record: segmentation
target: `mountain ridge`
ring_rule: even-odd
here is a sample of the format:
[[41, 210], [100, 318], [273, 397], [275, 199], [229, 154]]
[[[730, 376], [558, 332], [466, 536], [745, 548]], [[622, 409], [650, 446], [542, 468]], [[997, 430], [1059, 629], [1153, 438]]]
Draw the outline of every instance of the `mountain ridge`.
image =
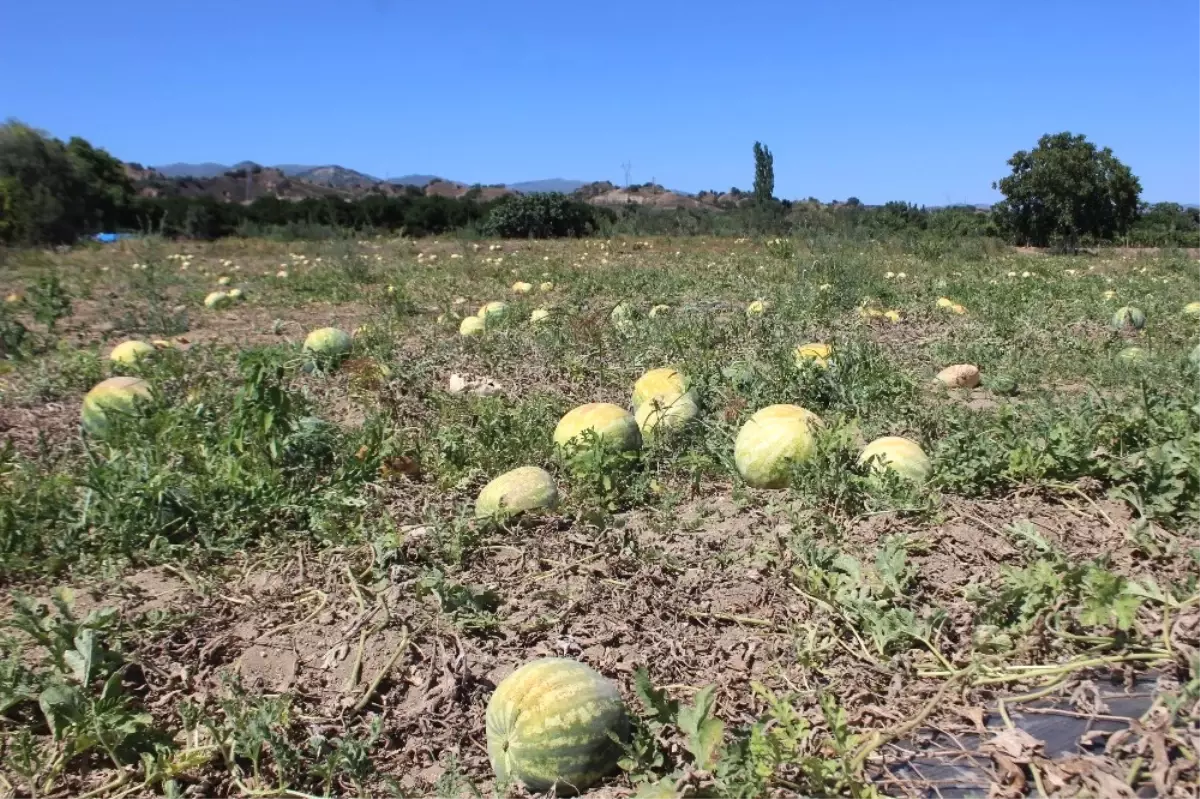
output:
[[[210, 162], [177, 162], [149, 167], [167, 178], [211, 179], [220, 177], [229, 172], [256, 167], [278, 170], [288, 177], [337, 188], [386, 184], [424, 188], [435, 182], [455, 183], [469, 186], [473, 184], [432, 174], [415, 173], [394, 177], [382, 178], [335, 164], [316, 165], [292, 164], [261, 165], [252, 161], [242, 161], [232, 165]], [[585, 181], [556, 177], [521, 181], [501, 185], [518, 193], [557, 192], [569, 194], [586, 185]]]

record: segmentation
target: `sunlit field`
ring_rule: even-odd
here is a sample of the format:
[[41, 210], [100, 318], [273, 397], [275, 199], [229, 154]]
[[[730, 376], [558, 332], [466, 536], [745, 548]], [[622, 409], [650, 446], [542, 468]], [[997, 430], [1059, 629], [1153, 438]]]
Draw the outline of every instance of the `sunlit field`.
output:
[[[0, 614], [0, 796], [519, 795], [537, 787], [527, 773], [559, 770], [557, 792], [599, 796], [934, 795], [954, 784], [981, 795], [1119, 795], [1117, 788], [1181, 796], [1198, 790], [1200, 679], [1200, 305], [1200, 269], [1188, 252], [1116, 250], [1070, 256], [1022, 252], [983, 240], [909, 248], [888, 242], [672, 238], [535, 242], [380, 239], [320, 243], [131, 241], [59, 252], [11, 251], [0, 273], [0, 511], [0, 580], [12, 597]], [[615, 689], [626, 723], [617, 725], [589, 704], [523, 708], [551, 731], [521, 749], [516, 728], [498, 774], [484, 717], [498, 685], [520, 665], [551, 656], [594, 668], [579, 690]], [[781, 432], [735, 458], [735, 442], [758, 410], [794, 404], [816, 415], [780, 462], [764, 462]], [[520, 466], [545, 469], [557, 494], [522, 513], [476, 501], [486, 484]], [[1059, 752], [1032, 745], [1024, 728], [1050, 709], [1064, 719], [1135, 717], [1136, 723], [1078, 730]], [[146, 392], [81, 429], [85, 393], [116, 375], [144, 379]], [[555, 443], [560, 419], [588, 402], [618, 405], [624, 438], [595, 430]], [[654, 368], [672, 368], [680, 389], [634, 417], [634, 382]], [[332, 326], [352, 336], [348, 352], [305, 350], [308, 333]], [[887, 436], [909, 439], [907, 457], [862, 457], [867, 444]], [[572, 773], [589, 736], [610, 754]], [[122, 364], [108, 355], [128, 339], [150, 347]], [[507, 304], [473, 326], [461, 321], [497, 300]], [[687, 412], [668, 413], [685, 391]]]

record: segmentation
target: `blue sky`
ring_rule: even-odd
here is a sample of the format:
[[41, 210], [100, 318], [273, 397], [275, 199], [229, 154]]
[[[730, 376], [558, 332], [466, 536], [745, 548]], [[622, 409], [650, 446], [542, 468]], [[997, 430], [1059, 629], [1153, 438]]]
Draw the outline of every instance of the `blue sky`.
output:
[[1046, 132], [1070, 130], [1111, 148], [1141, 177], [1146, 200], [1200, 201], [1200, 5], [1194, 0], [1062, 2], [1055, 0], [887, 2], [612, 0], [601, 3], [463, 0], [442, 4], [393, 0], [87, 0], [0, 0], [0, 117], [15, 117], [62, 137], [79, 134], [124, 159], [150, 164], [184, 161], [339, 164], [380, 176], [431, 173], [469, 182], [506, 182], [553, 177], [623, 181], [622, 162], [633, 162], [632, 179], [690, 191], [752, 185], [752, 143], [760, 139], [774, 151], [778, 197], [933, 203], [993, 201], [992, 181], [1006, 174], [1005, 160]]

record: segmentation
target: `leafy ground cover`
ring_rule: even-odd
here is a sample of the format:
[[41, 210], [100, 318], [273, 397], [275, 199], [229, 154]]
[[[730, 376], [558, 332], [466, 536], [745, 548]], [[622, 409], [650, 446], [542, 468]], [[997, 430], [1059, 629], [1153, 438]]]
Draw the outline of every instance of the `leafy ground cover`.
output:
[[[1200, 296], [1197, 262], [1186, 253], [1121, 251], [1065, 257], [970, 245], [665, 238], [561, 243], [377, 240], [302, 245], [243, 240], [184, 246], [153, 241], [9, 256], [0, 315], [0, 578], [10, 597], [0, 620], [0, 795], [486, 795], [523, 790], [495, 783], [485, 750], [484, 708], [497, 682], [539, 655], [578, 658], [616, 682], [636, 719], [619, 771], [592, 796], [931, 795], [945, 787], [909, 767], [937, 735], [979, 739], [983, 793], [1064, 795], [1196, 792], [1200, 704], [1200, 320], [1183, 309]], [[689, 376], [701, 413], [677, 432], [650, 437], [637, 455], [604, 450], [566, 461], [550, 440], [558, 419], [583, 402], [628, 403], [637, 376], [666, 365]], [[800, 404], [825, 420], [813, 454], [779, 491], [748, 488], [733, 466], [733, 438], [754, 410], [776, 403]], [[554, 513], [503, 524], [474, 519], [474, 497], [490, 479], [524, 464], [552, 473], [563, 501]], [[100, 439], [79, 433], [79, 403], [93, 384], [118, 373], [146, 378], [155, 396]], [[1090, 728], [1068, 747], [1053, 751], [1013, 720], [1040, 708], [1097, 723], [1114, 719], [1112, 695], [1145, 693], [1134, 720]], [[917, 486], [858, 464], [863, 444], [883, 435], [908, 436], [931, 456], [932, 476]], [[348, 359], [316, 362], [300, 346], [309, 331], [329, 325], [357, 333]], [[459, 336], [460, 318], [497, 299], [509, 307], [478, 336]], [[980, 386], [949, 391], [930, 382], [944, 366], [978, 365]], [[105, 357], [127, 338], [161, 341], [154, 355], [125, 366]], [[828, 366], [795, 362], [794, 347], [813, 341], [832, 346]], [[1112, 317], [1124, 305], [1146, 313], [1143, 330], [1113, 328]], [[243, 300], [208, 310], [206, 294], [239, 287]], [[634, 313], [619, 325], [609, 315], [623, 301]]]

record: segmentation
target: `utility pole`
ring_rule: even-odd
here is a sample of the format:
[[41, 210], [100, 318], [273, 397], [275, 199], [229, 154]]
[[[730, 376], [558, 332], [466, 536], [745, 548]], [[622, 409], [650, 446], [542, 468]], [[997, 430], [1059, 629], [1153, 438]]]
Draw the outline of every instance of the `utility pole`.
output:
[[625, 184], [625, 188], [628, 189], [631, 183], [632, 162], [626, 161], [621, 165], [624, 172]]

